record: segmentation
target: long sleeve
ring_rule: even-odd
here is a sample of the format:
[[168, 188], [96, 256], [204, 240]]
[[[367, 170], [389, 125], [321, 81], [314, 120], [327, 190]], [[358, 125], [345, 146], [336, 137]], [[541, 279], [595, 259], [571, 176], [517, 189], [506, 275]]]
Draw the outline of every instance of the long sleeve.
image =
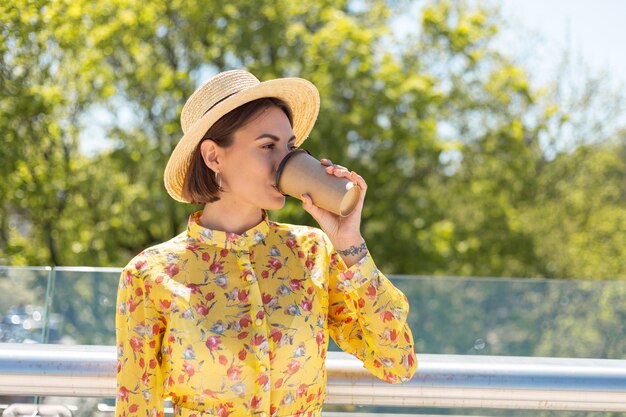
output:
[[117, 368], [117, 384], [116, 417], [163, 417], [163, 388], [160, 359], [161, 340], [164, 329], [163, 320], [150, 300], [151, 283], [148, 262], [140, 255], [127, 265], [121, 274], [117, 298], [116, 324]]
[[363, 361], [365, 367], [376, 377], [389, 383], [399, 383], [411, 379], [416, 369], [417, 363], [415, 355], [412, 333], [406, 321], [409, 309], [407, 297], [391, 283], [376, 267], [369, 253], [355, 265], [348, 269], [333, 249], [330, 254], [329, 299], [329, 332], [339, 347]]

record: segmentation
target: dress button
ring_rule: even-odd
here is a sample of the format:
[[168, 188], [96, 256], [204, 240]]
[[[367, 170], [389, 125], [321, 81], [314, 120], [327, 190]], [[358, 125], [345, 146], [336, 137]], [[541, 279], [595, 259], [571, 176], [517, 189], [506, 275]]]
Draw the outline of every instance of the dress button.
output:
[[259, 318], [255, 320], [255, 322], [257, 326], [261, 326], [263, 324], [263, 320]]
[[253, 280], [253, 276], [249, 274], [250, 275], [246, 275], [245, 279], [247, 282], [251, 282]]

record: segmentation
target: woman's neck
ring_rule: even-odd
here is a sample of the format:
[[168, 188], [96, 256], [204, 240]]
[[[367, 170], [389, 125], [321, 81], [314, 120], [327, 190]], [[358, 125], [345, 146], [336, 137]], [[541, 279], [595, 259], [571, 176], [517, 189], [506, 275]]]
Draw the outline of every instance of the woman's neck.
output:
[[206, 228], [232, 233], [240, 235], [252, 228], [261, 222], [263, 218], [263, 213], [262, 209], [245, 204], [240, 204], [235, 202], [231, 202], [223, 198], [218, 201], [205, 204], [202, 214], [199, 220], [199, 224]]

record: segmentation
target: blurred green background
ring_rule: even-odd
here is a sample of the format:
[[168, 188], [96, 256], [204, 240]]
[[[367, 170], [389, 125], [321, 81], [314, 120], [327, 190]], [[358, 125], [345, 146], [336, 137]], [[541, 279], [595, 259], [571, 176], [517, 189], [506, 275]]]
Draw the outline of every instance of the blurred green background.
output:
[[[369, 184], [362, 231], [380, 268], [389, 274], [572, 278], [607, 280], [626, 278], [626, 133], [624, 118], [624, 91], [613, 89], [607, 77], [586, 72], [564, 54], [562, 72], [539, 86], [530, 69], [497, 46], [500, 35], [510, 29], [494, 1], [424, 1], [414, 24], [416, 30], [400, 35], [393, 25], [415, 2], [396, 0], [325, 1], [258, 0], [166, 1], [66, 1], [14, 0], [0, 5], [0, 265], [59, 265], [122, 266], [141, 249], [179, 234], [195, 207], [177, 203], [167, 195], [161, 181], [166, 159], [181, 136], [179, 114], [185, 100], [201, 82], [221, 70], [244, 67], [262, 79], [295, 75], [311, 80], [320, 89], [322, 104], [319, 119], [305, 147], [315, 155], [329, 158], [362, 174]], [[295, 200], [270, 216], [284, 222], [315, 224]]]

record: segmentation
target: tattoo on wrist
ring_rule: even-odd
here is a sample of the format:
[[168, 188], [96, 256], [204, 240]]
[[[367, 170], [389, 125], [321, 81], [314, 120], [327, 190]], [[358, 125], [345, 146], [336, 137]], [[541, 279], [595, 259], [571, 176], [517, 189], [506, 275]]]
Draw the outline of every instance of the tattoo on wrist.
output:
[[337, 252], [341, 255], [346, 256], [357, 255], [365, 251], [367, 251], [367, 247], [365, 242], [364, 242], [359, 246], [357, 247], [353, 245], [347, 249], [345, 250], [337, 250]]

